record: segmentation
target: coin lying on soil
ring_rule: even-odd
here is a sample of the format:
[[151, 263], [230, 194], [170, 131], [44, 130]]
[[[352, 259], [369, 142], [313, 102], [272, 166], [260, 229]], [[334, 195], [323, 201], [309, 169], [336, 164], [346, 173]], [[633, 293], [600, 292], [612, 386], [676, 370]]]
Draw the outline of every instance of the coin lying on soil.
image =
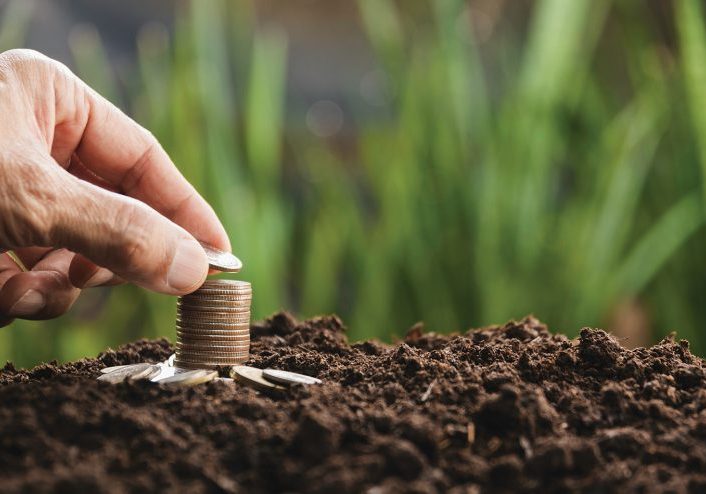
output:
[[104, 374], [110, 373], [119, 369], [121, 369], [129, 367], [136, 365], [141, 365], [139, 364], [127, 364], [125, 365], [121, 365], [106, 367], [100, 370], [101, 373]]
[[159, 384], [175, 385], [180, 386], [191, 386], [204, 383], [212, 380], [218, 377], [218, 372], [208, 370], [198, 369], [185, 372], [178, 373], [170, 377], [158, 381]]
[[103, 374], [97, 378], [97, 380], [116, 384], [128, 380], [133, 380], [150, 379], [161, 373], [161, 366], [145, 363], [143, 364], [136, 364], [117, 369], [111, 372]]
[[262, 377], [274, 383], [285, 385], [300, 384], [304, 385], [321, 384], [322, 380], [309, 376], [292, 372], [273, 369], [266, 369], [262, 371]]
[[263, 370], [247, 366], [233, 366], [230, 370], [230, 377], [250, 387], [261, 391], [280, 390], [286, 389], [284, 387], [267, 380], [263, 376]]

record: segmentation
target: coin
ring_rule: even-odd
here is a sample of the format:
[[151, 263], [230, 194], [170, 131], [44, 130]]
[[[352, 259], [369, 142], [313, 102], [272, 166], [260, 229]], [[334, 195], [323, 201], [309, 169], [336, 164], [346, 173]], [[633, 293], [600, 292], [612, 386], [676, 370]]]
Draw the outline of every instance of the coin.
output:
[[223, 279], [213, 279], [209, 280], [206, 280], [199, 289], [199, 292], [206, 290], [230, 290], [247, 288], [251, 288], [251, 284], [249, 282], [241, 280]]
[[107, 382], [114, 384], [122, 382], [126, 380], [130, 380], [149, 379], [159, 374], [161, 370], [159, 366], [146, 363], [141, 364], [135, 364], [109, 372], [98, 377], [97, 380]]
[[244, 344], [250, 344], [250, 339], [249, 335], [224, 336], [220, 335], [197, 335], [196, 337], [186, 334], [177, 332], [180, 342], [186, 344], [217, 345]]
[[209, 342], [202, 344], [181, 341], [177, 343], [177, 349], [182, 354], [186, 353], [190, 354], [199, 353], [216, 356], [223, 355], [229, 355], [235, 353], [241, 353], [244, 351], [248, 351], [250, 346], [249, 342], [234, 342], [231, 344], [224, 345], [212, 344]]
[[176, 334], [177, 336], [175, 364], [179, 367], [190, 368], [211, 368], [222, 365], [231, 365], [247, 361], [249, 357], [250, 339], [250, 308], [252, 297], [251, 287], [249, 283], [237, 280], [208, 280], [194, 293], [179, 298], [177, 304]]
[[228, 326], [219, 324], [210, 326], [198, 325], [195, 323], [186, 325], [188, 324], [177, 324], [177, 333], [196, 335], [200, 335], [205, 334], [209, 335], [238, 336], [249, 335], [250, 333], [249, 325], [242, 324]]
[[157, 382], [168, 377], [172, 376], [176, 373], [177, 369], [174, 365], [170, 366], [162, 364], [158, 364], [160, 367], [160, 373], [150, 379], [153, 382]]
[[243, 320], [236, 320], [232, 321], [222, 320], [194, 319], [196, 320], [177, 320], [176, 325], [177, 329], [191, 330], [204, 332], [213, 331], [238, 332], [245, 332], [249, 333], [250, 329], [250, 325], [249, 321]]
[[218, 371], [199, 369], [180, 373], [178, 373], [170, 377], [167, 377], [159, 381], [160, 384], [184, 386], [192, 386], [210, 381], [218, 377]]
[[184, 296], [180, 298], [180, 301], [191, 303], [202, 303], [212, 301], [221, 303], [222, 302], [239, 302], [246, 303], [252, 299], [252, 293], [249, 289], [247, 292], [233, 292], [218, 294], [210, 294], [206, 292], [202, 292], [198, 291], [191, 295]]
[[193, 364], [227, 365], [232, 365], [236, 363], [241, 362], [243, 358], [249, 358], [249, 352], [245, 351], [246, 352], [224, 355], [217, 355], [201, 354], [190, 352], [187, 354], [178, 354], [175, 362], [178, 368], [182, 362], [187, 362]]
[[244, 384], [255, 389], [266, 391], [271, 390], [281, 390], [285, 389], [284, 387], [269, 381], [263, 378], [263, 370], [252, 367], [239, 365], [240, 366], [233, 366], [230, 370], [230, 377], [231, 377]]
[[250, 315], [250, 304], [244, 304], [231, 306], [226, 304], [217, 304], [213, 305], [207, 304], [196, 304], [179, 302], [176, 307], [182, 312], [188, 311], [191, 315], [207, 313], [214, 313], [226, 315], [237, 314], [245, 314]]
[[[250, 338], [247, 333], [237, 334], [221, 334], [205, 333], [201, 334], [197, 333], [190, 333], [181, 331], [177, 331], [177, 335], [178, 341], [204, 344], [208, 342], [210, 344], [228, 344], [238, 342], [249, 342]], [[225, 342], [223, 343], [217, 343], [219, 342]]]
[[248, 361], [248, 356], [241, 357], [230, 359], [226, 361], [209, 361], [201, 360], [197, 361], [183, 360], [177, 360], [177, 367], [184, 369], [215, 369], [226, 366], [240, 365]]
[[179, 369], [187, 370], [204, 369], [210, 369], [212, 370], [234, 365], [238, 365], [247, 362], [248, 358], [244, 357], [242, 358], [232, 360], [234, 361], [226, 362], [207, 363], [199, 362], [195, 363], [193, 362], [183, 361], [178, 364]]
[[231, 253], [218, 249], [204, 242], [199, 242], [204, 250], [208, 259], [209, 267], [216, 270], [224, 272], [237, 272], [241, 270], [242, 266], [242, 262]]
[[179, 317], [176, 322], [177, 327], [207, 331], [213, 330], [228, 331], [250, 331], [250, 320], [245, 318], [231, 319], [216, 319], [200, 317], [196, 318], [186, 317]]
[[273, 369], [264, 369], [261, 375], [266, 379], [275, 383], [284, 385], [299, 384], [307, 385], [316, 384], [322, 384], [321, 380], [313, 377], [301, 374], [285, 371]]
[[178, 308], [190, 311], [211, 311], [208, 309], [228, 309], [237, 312], [250, 312], [251, 298], [242, 300], [237, 301], [227, 300], [220, 300], [206, 299], [199, 301], [191, 300], [189, 301], [179, 300], [177, 304]]
[[184, 299], [189, 300], [212, 299], [225, 299], [252, 296], [252, 289], [248, 284], [248, 286], [228, 288], [205, 288], [203, 287], [189, 294], [183, 296]]
[[189, 307], [177, 306], [177, 319], [182, 321], [187, 320], [191, 321], [212, 322], [229, 322], [233, 323], [238, 322], [249, 322], [251, 314], [249, 310], [235, 311], [226, 311], [218, 310], [216, 309], [203, 311]]
[[100, 370], [101, 373], [104, 374], [112, 372], [116, 370], [137, 365], [141, 365], [139, 364], [128, 364], [126, 365], [121, 365], [106, 367]]
[[245, 349], [237, 351], [229, 352], [209, 353], [211, 352], [198, 352], [193, 350], [181, 351], [177, 354], [176, 362], [180, 362], [185, 360], [196, 363], [199, 362], [219, 362], [225, 365], [234, 361], [238, 361], [244, 357], [250, 357], [247, 347]]

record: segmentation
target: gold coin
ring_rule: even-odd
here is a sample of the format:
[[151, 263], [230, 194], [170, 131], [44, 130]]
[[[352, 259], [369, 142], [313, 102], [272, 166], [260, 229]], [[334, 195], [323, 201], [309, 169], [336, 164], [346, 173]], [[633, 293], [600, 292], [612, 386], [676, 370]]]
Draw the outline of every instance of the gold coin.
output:
[[249, 318], [219, 318], [221, 319], [198, 317], [189, 317], [185, 318], [181, 317], [176, 320], [176, 325], [179, 326], [198, 329], [232, 329], [236, 330], [241, 329], [249, 329], [250, 325], [250, 321]]
[[252, 299], [251, 295], [237, 295], [239, 296], [225, 297], [201, 297], [181, 298], [176, 301], [180, 304], [191, 305], [218, 305], [223, 303], [227, 303], [233, 305], [246, 305], [251, 303]]
[[243, 298], [252, 299], [252, 291], [238, 290], [240, 291], [226, 291], [220, 290], [218, 291], [204, 291], [202, 292], [198, 291], [178, 298], [182, 300], [199, 300], [206, 299], [223, 300], [234, 299], [234, 300]]
[[231, 335], [195, 334], [184, 333], [177, 331], [177, 341], [180, 341], [184, 343], [200, 343], [204, 344], [207, 342], [214, 344], [227, 344], [241, 342], [250, 342], [250, 338], [249, 334]]
[[241, 288], [245, 287], [250, 288], [251, 284], [248, 282], [240, 280], [224, 279], [211, 279], [205, 281], [199, 289], [210, 289], [214, 288], [219, 289], [230, 289]]
[[218, 377], [218, 372], [205, 370], [194, 370], [189, 372], [183, 372], [177, 373], [172, 376], [162, 379], [157, 383], [162, 384], [182, 386], [192, 386], [210, 381]]
[[103, 374], [97, 378], [97, 380], [107, 382], [114, 384], [128, 380], [133, 380], [150, 379], [160, 373], [161, 369], [159, 366], [151, 364], [146, 363], [142, 364], [136, 364], [116, 369], [110, 372]]
[[176, 332], [179, 335], [183, 335], [187, 337], [198, 338], [204, 336], [238, 337], [242, 338], [245, 337], [250, 337], [250, 332], [248, 328], [234, 329], [236, 328], [226, 328], [222, 329], [218, 327], [215, 329], [209, 328], [205, 329], [201, 328], [195, 328], [188, 326], [177, 325]]
[[216, 337], [237, 337], [241, 338], [250, 337], [250, 332], [247, 328], [239, 329], [206, 329], [177, 326], [176, 331], [177, 335], [182, 335], [186, 337], [196, 338], [209, 337], [213, 336]]
[[232, 342], [224, 344], [217, 344], [210, 342], [202, 342], [200, 343], [179, 341], [175, 344], [177, 349], [181, 350], [182, 354], [187, 353], [201, 353], [211, 355], [216, 355], [238, 353], [249, 350], [250, 346], [249, 341], [243, 342]]
[[282, 390], [286, 388], [267, 380], [263, 376], [263, 370], [252, 367], [239, 365], [231, 368], [230, 372], [230, 376], [240, 382], [252, 388], [263, 391], [278, 390]]
[[179, 300], [177, 303], [177, 307], [192, 308], [198, 310], [202, 307], [223, 307], [245, 309], [249, 309], [251, 305], [251, 299], [240, 299], [236, 300], [228, 299], [219, 300], [207, 299], [201, 300]]
[[[210, 363], [220, 365], [228, 365], [229, 362], [250, 356], [250, 352], [243, 352], [226, 355], [211, 355], [189, 352], [190, 353], [182, 352], [178, 352], [176, 359], [177, 362], [187, 361], [195, 364], [202, 362]], [[111, 374], [104, 374], [104, 376], [108, 376]]]
[[234, 345], [229, 345], [217, 348], [212, 345], [200, 346], [189, 345], [185, 346], [177, 343], [176, 350], [177, 356], [192, 355], [215, 357], [221, 357], [225, 358], [237, 353], [249, 353], [250, 343], [242, 343]]
[[251, 342], [249, 335], [245, 334], [230, 334], [226, 335], [222, 334], [193, 334], [181, 332], [177, 332], [177, 341], [196, 343], [201, 343], [210, 342], [213, 344], [221, 344], [218, 342], [223, 342], [226, 344], [241, 342]]
[[189, 325], [179, 325], [177, 327], [177, 333], [196, 336], [198, 335], [231, 336], [249, 336], [250, 334], [249, 328], [245, 326], [239, 328], [235, 327], [228, 327], [218, 326], [202, 328], [203, 327], [196, 327]]
[[223, 319], [232, 320], [250, 320], [251, 314], [249, 311], [243, 312], [216, 312], [218, 311], [206, 312], [192, 311], [178, 310], [177, 315], [178, 318], [187, 319], [208, 319], [219, 320]]
[[243, 304], [239, 305], [235, 304], [221, 304], [217, 303], [199, 304], [195, 304], [177, 303], [177, 311], [185, 313], [221, 312], [226, 313], [249, 313], [251, 309], [250, 304]]
[[236, 352], [215, 354], [205, 353], [199, 353], [192, 351], [188, 351], [180, 349], [179, 359], [194, 362], [206, 362], [221, 363], [222, 365], [226, 365], [235, 359], [238, 359], [249, 356], [249, 352], [246, 350]]
[[221, 299], [233, 297], [252, 297], [252, 289], [248, 287], [249, 288], [235, 289], [203, 289], [181, 296], [182, 299], [191, 299], [210, 298]]
[[205, 318], [201, 318], [199, 319], [185, 319], [177, 320], [175, 324], [177, 328], [188, 329], [193, 329], [202, 331], [208, 331], [212, 330], [217, 331], [250, 331], [250, 325], [249, 321], [243, 320], [226, 320], [224, 319], [216, 320]]
[[181, 296], [184, 298], [204, 296], [209, 296], [222, 297], [242, 295], [251, 295], [253, 291], [250, 286], [243, 286], [239, 287], [204, 287], [188, 294]]
[[226, 360], [220, 360], [216, 361], [211, 359], [180, 359], [176, 361], [177, 368], [188, 368], [193, 369], [216, 368], [226, 366], [231, 366], [240, 364], [249, 360], [249, 355], [245, 355], [236, 358], [236, 357]]
[[221, 363], [196, 363], [184, 361], [177, 362], [179, 368], [186, 369], [215, 369], [219, 367], [226, 366], [230, 366], [240, 364], [248, 361], [248, 357], [244, 357], [231, 362], [225, 364]]
[[245, 314], [250, 315], [250, 306], [209, 305], [186, 305], [178, 304], [177, 309], [181, 314], [185, 313], [194, 314], [210, 314], [214, 312], [225, 315], [240, 314]]
[[177, 306], [177, 316], [194, 317], [215, 317], [242, 318], [251, 316], [250, 307], [235, 308], [233, 307], [222, 307], [213, 305], [215, 306], [200, 306], [196, 307], [186, 306]]
[[200, 288], [184, 296], [189, 296], [194, 294], [211, 293], [223, 294], [234, 293], [252, 293], [252, 288], [250, 284], [241, 284], [239, 285], [226, 285], [218, 286], [204, 285]]

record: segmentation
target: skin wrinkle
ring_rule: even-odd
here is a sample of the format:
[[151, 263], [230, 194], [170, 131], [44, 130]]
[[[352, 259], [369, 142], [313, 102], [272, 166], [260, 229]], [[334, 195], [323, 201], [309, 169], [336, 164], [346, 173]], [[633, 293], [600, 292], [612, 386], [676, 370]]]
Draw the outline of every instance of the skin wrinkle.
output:
[[131, 195], [131, 193], [138, 189], [145, 176], [147, 169], [146, 165], [150, 162], [149, 158], [153, 157], [159, 145], [157, 144], [156, 140], [152, 140], [147, 146], [143, 153], [139, 156], [133, 165], [129, 167], [123, 177], [118, 181], [120, 189], [126, 194]]
[[[29, 288], [37, 290], [46, 300], [45, 308], [22, 317], [34, 319], [52, 317], [67, 311], [80, 292], [69, 280], [87, 280], [103, 265], [105, 284], [113, 284], [121, 278], [153, 290], [174, 295], [183, 294], [200, 282], [198, 270], [172, 270], [177, 248], [184, 248], [206, 277], [208, 269], [205, 253], [196, 248], [189, 230], [219, 248], [229, 248], [227, 237], [213, 210], [184, 178], [154, 137], [71, 73], [67, 67], [31, 50], [14, 50], [0, 54], [0, 147], [0, 246], [13, 249], [30, 271], [22, 272], [0, 260], [0, 327], [8, 321], [7, 312]], [[56, 247], [70, 249], [57, 251]]]

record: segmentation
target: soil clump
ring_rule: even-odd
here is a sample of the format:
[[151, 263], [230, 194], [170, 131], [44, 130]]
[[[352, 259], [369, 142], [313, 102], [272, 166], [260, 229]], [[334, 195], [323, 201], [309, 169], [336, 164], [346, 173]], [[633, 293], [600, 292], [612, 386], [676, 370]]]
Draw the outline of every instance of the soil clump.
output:
[[253, 327], [250, 365], [300, 372], [322, 379], [323, 385], [293, 388], [274, 394], [262, 394], [235, 382], [214, 382], [190, 388], [174, 388], [143, 382], [109, 385], [94, 380], [104, 366], [165, 360], [174, 350], [168, 340], [138, 341], [87, 359], [62, 365], [51, 363], [20, 371], [8, 364], [0, 372], [0, 481], [3, 492], [248, 492], [366, 493], [587, 492], [706, 492], [706, 371], [703, 360], [690, 354], [687, 341], [668, 338], [653, 347], [627, 350], [602, 330], [584, 329], [576, 340], [552, 334], [534, 318], [450, 336], [425, 333], [417, 325], [395, 346], [369, 341], [349, 345], [342, 322], [334, 316], [300, 322], [282, 312]]

